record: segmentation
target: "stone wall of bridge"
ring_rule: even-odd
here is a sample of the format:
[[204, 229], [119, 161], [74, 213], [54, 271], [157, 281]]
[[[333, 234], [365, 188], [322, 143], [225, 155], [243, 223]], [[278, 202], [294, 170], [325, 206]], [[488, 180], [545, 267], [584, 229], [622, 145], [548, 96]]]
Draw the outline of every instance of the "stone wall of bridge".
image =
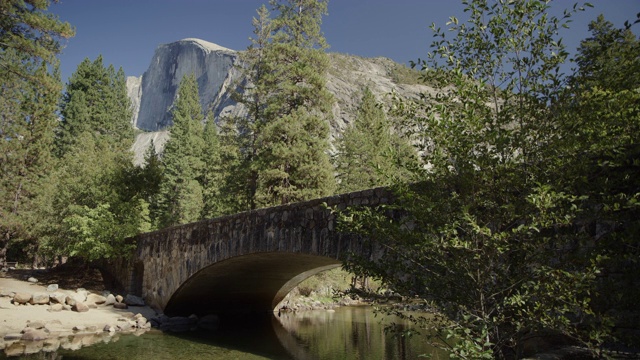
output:
[[337, 221], [333, 208], [341, 209], [355, 205], [373, 206], [390, 202], [391, 194], [385, 187], [246, 212], [174, 227], [140, 235], [134, 239], [137, 248], [129, 258], [115, 259], [105, 267], [117, 284], [127, 292], [142, 296], [149, 305], [168, 314], [182, 314], [216, 312], [221, 310], [266, 311], [271, 309], [299, 282], [319, 271], [340, 265], [341, 261], [351, 252], [367, 256], [379, 256], [379, 251], [352, 234], [342, 233], [336, 229]]

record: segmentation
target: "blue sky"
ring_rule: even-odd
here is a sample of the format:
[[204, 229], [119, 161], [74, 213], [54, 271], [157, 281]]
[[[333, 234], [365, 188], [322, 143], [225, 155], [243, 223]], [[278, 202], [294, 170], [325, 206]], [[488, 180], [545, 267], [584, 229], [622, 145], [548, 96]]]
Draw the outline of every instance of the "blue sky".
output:
[[[122, 67], [128, 76], [141, 76], [149, 65], [155, 49], [158, 45], [190, 37], [200, 38], [236, 50], [244, 50], [248, 45], [252, 30], [251, 21], [256, 9], [268, 0], [62, 0], [57, 4], [52, 5], [49, 10], [77, 28], [76, 37], [69, 40], [66, 47], [60, 56], [63, 78], [65, 82], [84, 58], [94, 59], [102, 53], [106, 64]], [[444, 27], [449, 16], [465, 17], [459, 0], [329, 0], [329, 15], [324, 18], [322, 28], [330, 47], [329, 51], [369, 57], [385, 56], [401, 63], [426, 57], [432, 37], [428, 26], [433, 22]], [[562, 35], [570, 51], [575, 50], [580, 40], [588, 36], [587, 23], [601, 13], [617, 26], [622, 26], [625, 20], [635, 19], [635, 14], [640, 11], [640, 0], [591, 0], [595, 7], [577, 15], [569, 30], [565, 31]], [[552, 10], [560, 12], [562, 8], [573, 6], [574, 2], [567, 0], [556, 0]], [[638, 33], [638, 24], [634, 31]]]

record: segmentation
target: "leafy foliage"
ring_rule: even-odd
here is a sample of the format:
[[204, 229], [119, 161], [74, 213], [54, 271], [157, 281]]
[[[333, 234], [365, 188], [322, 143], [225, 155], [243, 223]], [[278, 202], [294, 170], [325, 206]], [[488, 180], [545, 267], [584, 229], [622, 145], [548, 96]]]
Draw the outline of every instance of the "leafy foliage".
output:
[[[586, 201], [578, 221], [593, 240], [590, 245], [596, 248], [600, 258], [603, 270], [598, 283], [599, 294], [594, 296], [596, 308], [602, 313], [611, 314], [618, 328], [629, 327], [628, 313], [636, 311], [635, 300], [639, 296], [637, 278], [640, 268], [637, 260], [640, 256], [639, 236], [640, 226], [640, 186], [637, 179], [640, 174], [640, 146], [636, 135], [640, 132], [640, 94], [638, 87], [640, 80], [640, 40], [627, 28], [617, 29], [600, 15], [589, 27], [593, 36], [582, 41], [576, 58], [579, 68], [569, 80], [571, 85], [567, 90], [558, 109], [566, 135], [563, 143], [566, 153], [558, 179], [571, 191], [584, 197]], [[618, 332], [619, 339], [630, 344], [639, 344], [640, 340], [637, 335], [630, 337]]]
[[[398, 209], [364, 210], [346, 218], [348, 226], [379, 244], [387, 253], [377, 261], [366, 260], [350, 264], [351, 269], [379, 277], [401, 293], [419, 296], [438, 310], [439, 317], [421, 324], [437, 331], [437, 345], [450, 349], [453, 357], [464, 359], [493, 358], [521, 358], [528, 339], [550, 331], [582, 343], [597, 352], [610, 331], [608, 319], [595, 311], [592, 299], [603, 264], [601, 249], [592, 247], [593, 237], [578, 229], [593, 193], [580, 191], [565, 175], [584, 177], [595, 169], [589, 164], [577, 165], [574, 151], [567, 153], [567, 140], [572, 138], [565, 120], [558, 115], [565, 93], [565, 79], [558, 69], [568, 56], [557, 34], [567, 23], [572, 13], [582, 9], [576, 6], [559, 18], [548, 15], [548, 3], [540, 1], [478, 1], [463, 1], [469, 18], [464, 22], [451, 17], [446, 32], [434, 26], [435, 40], [428, 61], [420, 62], [425, 79], [439, 84], [436, 94], [426, 94], [417, 102], [404, 101], [397, 104], [397, 112], [405, 118], [406, 130], [417, 145], [424, 166], [413, 169], [419, 182], [411, 186], [396, 184]], [[590, 145], [577, 139], [569, 143], [576, 149], [584, 149]], [[613, 116], [619, 119], [636, 119], [623, 112]], [[628, 103], [620, 102], [621, 110], [634, 112]], [[590, 120], [585, 119], [585, 129], [595, 129]], [[597, 142], [610, 142], [608, 137]]]

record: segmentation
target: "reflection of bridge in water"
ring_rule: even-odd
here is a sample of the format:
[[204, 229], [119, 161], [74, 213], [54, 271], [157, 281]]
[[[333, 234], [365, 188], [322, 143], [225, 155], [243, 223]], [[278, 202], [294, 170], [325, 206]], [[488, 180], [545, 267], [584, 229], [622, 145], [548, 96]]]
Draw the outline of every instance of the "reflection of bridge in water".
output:
[[336, 217], [330, 208], [342, 209], [355, 205], [376, 205], [389, 202], [390, 192], [383, 187], [331, 197], [251, 211], [174, 227], [137, 236], [137, 249], [130, 259], [116, 259], [107, 267], [116, 282], [127, 292], [142, 296], [150, 306], [169, 315], [201, 315], [209, 313], [223, 314], [270, 311], [301, 281], [321, 271], [339, 266], [349, 252], [369, 257], [380, 253], [352, 234], [341, 233], [336, 228]]

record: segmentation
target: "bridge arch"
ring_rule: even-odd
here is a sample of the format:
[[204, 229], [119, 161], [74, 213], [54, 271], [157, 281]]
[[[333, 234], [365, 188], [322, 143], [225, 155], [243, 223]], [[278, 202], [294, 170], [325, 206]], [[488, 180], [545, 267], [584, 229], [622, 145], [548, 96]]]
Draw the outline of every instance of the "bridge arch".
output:
[[168, 314], [193, 314], [201, 315], [212, 312], [237, 313], [251, 313], [271, 311], [295, 286], [305, 279], [322, 271], [338, 267], [341, 263], [337, 260], [326, 257], [302, 254], [270, 252], [266, 253], [257, 253], [239, 256], [215, 263], [201, 270], [189, 278], [177, 289], [169, 300], [164, 311]]
[[251, 211], [174, 227], [140, 235], [136, 239], [136, 249], [130, 258], [113, 260], [105, 268], [126, 292], [142, 296], [150, 306], [171, 316], [196, 314], [270, 311], [298, 283], [317, 272], [339, 266], [348, 254], [353, 253], [369, 257], [381, 256], [381, 251], [352, 234], [339, 232], [336, 228], [336, 216], [331, 209], [335, 207], [341, 209], [355, 205], [376, 205], [390, 202], [390, 192], [383, 187], [353, 193]]

